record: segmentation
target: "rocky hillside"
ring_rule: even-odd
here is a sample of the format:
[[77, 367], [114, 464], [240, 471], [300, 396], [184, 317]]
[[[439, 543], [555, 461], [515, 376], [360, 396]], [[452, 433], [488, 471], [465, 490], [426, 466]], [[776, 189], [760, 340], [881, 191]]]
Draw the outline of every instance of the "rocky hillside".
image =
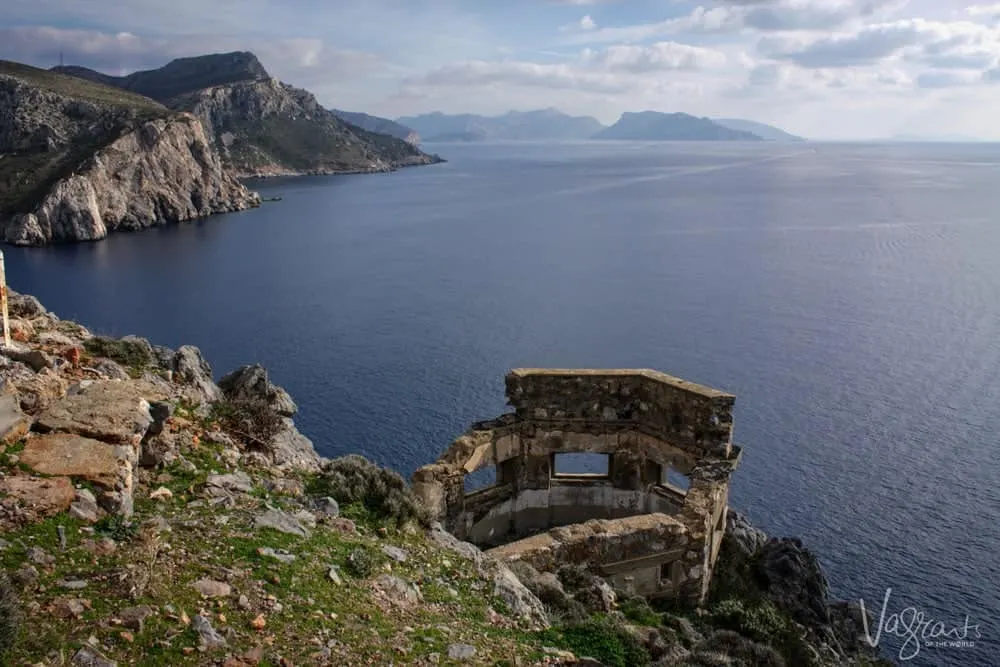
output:
[[22, 245], [41, 245], [53, 242], [99, 240], [112, 231], [137, 229], [256, 206], [259, 199], [225, 171], [196, 117], [171, 111], [152, 100], [106, 86], [2, 60], [0, 64], [0, 232], [4, 241]]
[[358, 112], [354, 112], [332, 109], [333, 113], [346, 122], [370, 132], [389, 135], [408, 142], [418, 146], [421, 141], [420, 135], [411, 128], [389, 119]]
[[107, 339], [47, 312], [33, 297], [10, 293], [14, 346], [0, 351], [0, 563], [0, 663], [12, 665], [382, 665], [512, 665], [810, 667], [879, 664], [859, 641], [858, 608], [831, 600], [816, 558], [797, 541], [769, 539], [732, 512], [709, 606], [699, 610], [654, 607], [613, 588], [590, 572], [569, 566], [545, 574], [517, 562], [510, 568], [431, 524], [401, 477], [355, 456], [324, 461], [294, 426], [295, 402], [257, 366], [245, 366], [216, 381], [197, 347], [162, 348], [139, 338]]
[[383, 172], [402, 167], [429, 164], [440, 161], [438, 157], [425, 154], [411, 144], [391, 136], [368, 131], [345, 122], [334, 113], [322, 107], [311, 93], [288, 85], [270, 77], [253, 53], [233, 53], [212, 55], [176, 60], [159, 69], [142, 72], [126, 77], [112, 77], [78, 67], [60, 69], [73, 75], [143, 92], [172, 109], [192, 113], [201, 120], [224, 162], [242, 176]]

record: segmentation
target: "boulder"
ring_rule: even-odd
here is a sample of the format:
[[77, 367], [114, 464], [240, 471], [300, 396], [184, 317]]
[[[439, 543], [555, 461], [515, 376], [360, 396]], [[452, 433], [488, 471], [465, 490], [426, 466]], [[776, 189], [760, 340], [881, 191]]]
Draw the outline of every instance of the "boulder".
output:
[[140, 381], [121, 382], [111, 381], [97, 381], [55, 402], [39, 415], [34, 428], [42, 433], [55, 432], [71, 433], [115, 444], [138, 446], [152, 422], [148, 401], [166, 398], [153, 385]]
[[256, 517], [254, 521], [254, 526], [256, 529], [269, 528], [284, 533], [308, 538], [309, 532], [300, 522], [295, 516], [276, 509], [268, 509], [262, 514]]
[[22, 518], [34, 522], [54, 515], [67, 510], [75, 498], [75, 491], [69, 479], [64, 477], [40, 478], [21, 476], [0, 478], [0, 493], [16, 500], [21, 507]]
[[42, 474], [64, 476], [82, 479], [98, 485], [104, 489], [98, 503], [107, 511], [127, 515], [131, 515], [135, 465], [137, 461], [137, 452], [133, 447], [109, 445], [103, 442], [72, 434], [53, 433], [28, 439], [19, 461]]
[[186, 345], [179, 348], [173, 357], [171, 369], [175, 381], [191, 386], [195, 391], [198, 403], [208, 403], [220, 400], [223, 396], [222, 392], [213, 379], [211, 367], [201, 354], [199, 348], [190, 345]]
[[9, 444], [18, 440], [26, 435], [30, 427], [30, 420], [22, 413], [17, 396], [7, 394], [0, 396], [0, 443]]
[[283, 418], [283, 426], [273, 438], [269, 452], [270, 464], [280, 469], [310, 472], [318, 472], [322, 464], [322, 459], [315, 450], [311, 440], [299, 432], [291, 419]]
[[753, 556], [768, 540], [768, 536], [762, 531], [754, 527], [745, 516], [729, 508], [727, 512], [726, 525], [726, 535], [744, 556]]
[[48, 312], [37, 298], [33, 296], [19, 293], [9, 288], [7, 290], [8, 310], [9, 316], [21, 318], [32, 318], [44, 315]]
[[50, 369], [54, 367], [54, 361], [52, 357], [43, 351], [38, 349], [29, 348], [16, 343], [12, 345], [0, 347], [4, 356], [16, 361], [23, 363], [36, 372], [40, 372], [44, 369]]
[[66, 394], [68, 383], [59, 373], [51, 369], [43, 369], [40, 373], [35, 373], [23, 363], [13, 362], [0, 373], [10, 388], [15, 390], [18, 397], [21, 409], [30, 414], [34, 414], [45, 409]]
[[274, 411], [286, 417], [292, 417], [297, 411], [297, 406], [285, 390], [269, 381], [266, 369], [259, 365], [244, 366], [221, 379], [218, 386], [228, 399], [264, 399]]

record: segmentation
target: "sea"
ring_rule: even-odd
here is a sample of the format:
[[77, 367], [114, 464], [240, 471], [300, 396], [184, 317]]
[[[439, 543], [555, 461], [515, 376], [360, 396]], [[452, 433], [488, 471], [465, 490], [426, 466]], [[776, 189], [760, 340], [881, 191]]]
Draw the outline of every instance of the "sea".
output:
[[33, 249], [3, 248], [10, 287], [36, 295], [48, 308], [101, 334], [145, 336], [158, 345], [199, 345], [219, 376], [244, 364], [261, 362], [301, 406], [295, 422], [326, 457], [358, 452], [407, 475], [437, 457], [470, 423], [505, 412], [503, 374], [515, 367], [649, 367], [737, 394], [734, 438], [745, 454], [733, 481], [731, 505], [772, 536], [796, 536], [818, 553], [836, 597], [864, 601], [877, 620], [871, 632], [888, 658], [905, 665], [1000, 666], [1000, 144], [693, 143], [570, 142], [431, 145], [448, 163], [379, 175], [281, 178], [250, 183], [266, 197], [281, 198], [251, 211], [109, 238], [103, 242]]

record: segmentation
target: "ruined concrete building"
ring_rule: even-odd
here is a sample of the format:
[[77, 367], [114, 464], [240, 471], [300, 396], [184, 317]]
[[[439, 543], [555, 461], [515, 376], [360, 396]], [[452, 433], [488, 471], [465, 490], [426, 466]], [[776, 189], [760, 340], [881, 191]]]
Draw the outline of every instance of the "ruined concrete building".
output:
[[[651, 370], [594, 370], [516, 369], [506, 376], [507, 399], [515, 412], [471, 426], [436, 462], [418, 469], [414, 476], [414, 489], [450, 533], [483, 547], [499, 559], [525, 561], [541, 571], [552, 571], [564, 564], [583, 564], [620, 587], [648, 597], [669, 597], [693, 606], [704, 602], [726, 523], [729, 479], [740, 459], [740, 448], [732, 444], [734, 396]], [[486, 488], [471, 490], [467, 485], [477, 471], [495, 469], [495, 477]]]

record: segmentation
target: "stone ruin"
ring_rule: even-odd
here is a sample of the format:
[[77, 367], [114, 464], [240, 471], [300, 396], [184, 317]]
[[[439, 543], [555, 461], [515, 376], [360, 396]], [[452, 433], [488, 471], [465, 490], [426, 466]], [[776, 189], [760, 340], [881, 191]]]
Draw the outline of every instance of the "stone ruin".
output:
[[[584, 565], [622, 589], [651, 598], [667, 598], [693, 606], [704, 603], [726, 524], [729, 480], [740, 459], [741, 449], [732, 443], [734, 396], [652, 370], [605, 370], [515, 369], [506, 376], [506, 396], [515, 412], [471, 426], [435, 463], [418, 468], [413, 479], [415, 491], [449, 533], [480, 546], [502, 561], [524, 561], [543, 572], [568, 564]], [[469, 481], [495, 470], [495, 478], [484, 488], [470, 490]], [[598, 471], [579, 471], [580, 464]]]

